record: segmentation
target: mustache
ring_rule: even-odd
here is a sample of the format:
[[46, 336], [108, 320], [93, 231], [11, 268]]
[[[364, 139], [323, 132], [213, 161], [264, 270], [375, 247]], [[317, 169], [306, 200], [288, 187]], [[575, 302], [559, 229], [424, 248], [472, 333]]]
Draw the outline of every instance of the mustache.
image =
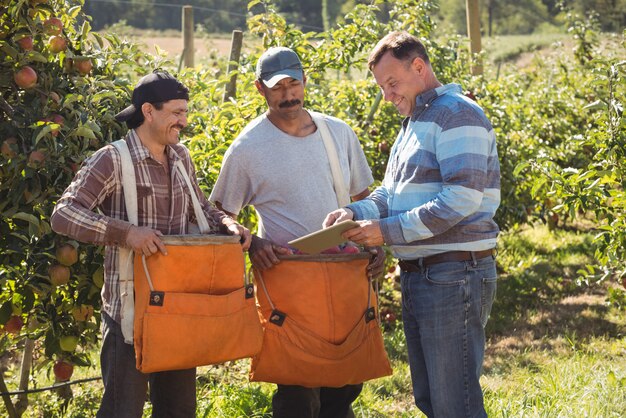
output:
[[287, 107], [291, 107], [297, 105], [298, 105], [302, 102], [298, 99], [294, 99], [294, 100], [289, 101], [285, 101], [278, 104], [279, 108]]

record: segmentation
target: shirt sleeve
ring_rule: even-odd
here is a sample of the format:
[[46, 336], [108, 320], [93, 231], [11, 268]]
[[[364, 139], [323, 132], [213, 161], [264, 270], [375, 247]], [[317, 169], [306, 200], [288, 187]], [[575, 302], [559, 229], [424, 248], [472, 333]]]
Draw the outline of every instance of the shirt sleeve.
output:
[[252, 183], [247, 171], [248, 170], [242, 169], [241, 161], [238, 160], [239, 156], [230, 149], [224, 157], [222, 166], [215, 185], [209, 198], [211, 202], [215, 203], [219, 202], [223, 210], [233, 214], [238, 215], [242, 208], [248, 205], [252, 197]]
[[108, 147], [102, 149], [86, 160], [71, 183], [57, 202], [51, 217], [51, 227], [57, 233], [68, 236], [79, 241], [101, 245], [124, 245], [131, 223], [116, 219], [94, 211], [103, 201], [114, 194], [120, 179], [116, 179], [116, 172], [112, 155], [112, 148]]

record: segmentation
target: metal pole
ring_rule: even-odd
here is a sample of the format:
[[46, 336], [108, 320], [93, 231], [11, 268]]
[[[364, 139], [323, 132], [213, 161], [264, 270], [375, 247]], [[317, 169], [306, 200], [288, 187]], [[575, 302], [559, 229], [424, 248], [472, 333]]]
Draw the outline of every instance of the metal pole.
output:
[[483, 68], [481, 60], [477, 56], [481, 51], [480, 15], [479, 12], [479, 0], [466, 0], [467, 29], [468, 35], [470, 39], [471, 65], [472, 74], [479, 75], [483, 73]]
[[230, 56], [227, 70], [227, 74], [231, 74], [230, 79], [226, 87], [223, 98], [223, 102], [236, 97], [236, 88], [237, 74], [235, 71], [238, 69], [240, 56], [242, 47], [243, 32], [239, 30], [234, 30], [232, 34]]
[[184, 63], [184, 67], [194, 67], [194, 27], [193, 6], [183, 6], [182, 22], [183, 32], [183, 41], [184, 49], [183, 47]]

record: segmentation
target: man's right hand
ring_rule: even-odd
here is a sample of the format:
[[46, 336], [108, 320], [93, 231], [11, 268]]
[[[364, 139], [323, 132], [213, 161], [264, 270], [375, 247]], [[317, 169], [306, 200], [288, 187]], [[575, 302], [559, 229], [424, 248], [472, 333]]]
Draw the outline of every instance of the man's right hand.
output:
[[167, 250], [163, 242], [160, 237], [163, 235], [160, 231], [145, 227], [133, 226], [129, 229], [126, 241], [127, 246], [133, 249], [136, 254], [142, 254], [147, 257], [159, 251], [164, 255], [167, 255]]
[[262, 271], [272, 267], [280, 262], [277, 255], [287, 255], [292, 254], [291, 249], [274, 244], [268, 240], [263, 239], [253, 235], [252, 238], [252, 242], [249, 249], [250, 258], [255, 269]]
[[326, 228], [336, 223], [342, 222], [348, 220], [353, 220], [354, 214], [350, 209], [346, 208], [341, 208], [329, 213], [326, 217], [323, 223], [323, 227]]

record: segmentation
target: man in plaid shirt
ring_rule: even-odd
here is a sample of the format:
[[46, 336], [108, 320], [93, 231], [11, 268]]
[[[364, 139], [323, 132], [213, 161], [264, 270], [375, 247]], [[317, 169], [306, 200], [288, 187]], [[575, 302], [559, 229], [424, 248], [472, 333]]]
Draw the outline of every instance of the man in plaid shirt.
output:
[[[133, 346], [124, 341], [121, 324], [120, 273], [118, 264], [119, 247], [131, 248], [137, 253], [149, 256], [159, 251], [166, 255], [166, 248], [161, 239], [162, 235], [188, 234], [190, 222], [196, 221], [190, 193], [196, 193], [213, 232], [242, 236], [242, 250], [247, 250], [250, 243], [250, 232], [230, 217], [210, 204], [197, 184], [194, 167], [187, 149], [179, 143], [179, 133], [187, 124], [188, 89], [172, 76], [163, 72], [155, 72], [142, 78], [133, 91], [131, 105], [115, 116], [118, 121], [127, 123], [129, 130], [125, 138], [135, 171], [137, 189], [138, 227], [128, 221], [122, 185], [120, 152], [113, 146], [108, 144], [87, 159], [57, 203], [51, 219], [53, 231], [83, 242], [105, 245], [105, 281], [102, 292], [103, 339], [101, 353], [101, 366], [105, 389], [97, 418], [142, 417], [148, 382], [154, 416], [195, 417], [195, 369], [143, 374], [135, 369], [135, 356]], [[174, 168], [177, 160], [181, 159], [195, 190], [188, 190], [183, 177]]]

